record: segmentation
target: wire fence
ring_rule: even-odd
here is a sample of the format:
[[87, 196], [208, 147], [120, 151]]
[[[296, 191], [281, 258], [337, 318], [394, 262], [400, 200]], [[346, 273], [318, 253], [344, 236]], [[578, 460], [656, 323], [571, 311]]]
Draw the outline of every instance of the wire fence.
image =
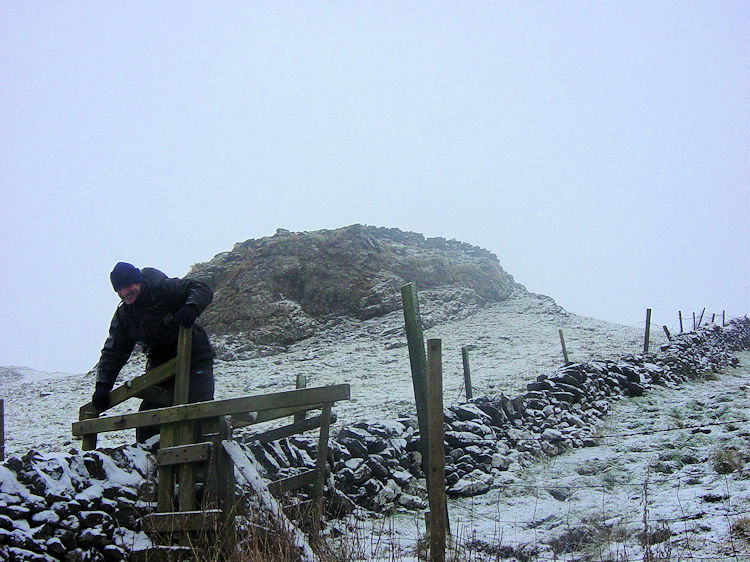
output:
[[[521, 352], [509, 355], [501, 359], [485, 360], [480, 350], [475, 354], [471, 351], [471, 378], [473, 395], [490, 395], [502, 392], [509, 397], [524, 392], [528, 383], [536, 380], [539, 375], [553, 373], [565, 364], [561, 342], [557, 333], [550, 332], [548, 338], [533, 351]], [[569, 363], [583, 363], [593, 361], [610, 361], [620, 357], [643, 354], [647, 321], [643, 321], [628, 325], [606, 324], [606, 343], [601, 341], [602, 333], [582, 326], [568, 326], [562, 327]], [[677, 315], [667, 324], [657, 324], [652, 318], [649, 328], [649, 353], [657, 353], [661, 345], [669, 344], [669, 337], [694, 330], [692, 312], [690, 318], [683, 316], [682, 329]], [[447, 405], [455, 405], [465, 400], [467, 395], [462, 373], [457, 361], [453, 370], [449, 367], [445, 370], [444, 393]], [[701, 314], [695, 312], [695, 324], [704, 327], [711, 324], [725, 325], [726, 313], [722, 311]], [[470, 350], [474, 347], [467, 341]]]

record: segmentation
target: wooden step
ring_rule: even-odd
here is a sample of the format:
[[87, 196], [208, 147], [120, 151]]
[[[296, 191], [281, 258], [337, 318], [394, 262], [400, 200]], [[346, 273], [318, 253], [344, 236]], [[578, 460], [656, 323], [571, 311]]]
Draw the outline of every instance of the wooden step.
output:
[[153, 513], [148, 515], [143, 518], [143, 524], [144, 531], [148, 534], [163, 534], [167, 533], [196, 531], [215, 532], [219, 529], [222, 523], [222, 511], [219, 509], [209, 509], [211, 510]]
[[201, 443], [175, 446], [165, 447], [158, 450], [157, 455], [157, 466], [169, 466], [188, 463], [205, 462], [210, 458], [212, 443], [208, 442]]

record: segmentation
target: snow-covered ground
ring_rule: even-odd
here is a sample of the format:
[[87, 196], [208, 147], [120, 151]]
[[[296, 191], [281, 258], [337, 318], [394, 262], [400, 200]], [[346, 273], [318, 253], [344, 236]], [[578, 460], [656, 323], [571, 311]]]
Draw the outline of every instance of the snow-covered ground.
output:
[[[642, 397], [618, 401], [601, 429], [598, 446], [575, 450], [524, 469], [512, 469], [499, 478], [489, 493], [467, 499], [449, 500], [450, 523], [464, 560], [494, 560], [497, 553], [535, 560], [647, 560], [645, 537], [649, 537], [652, 560], [750, 560], [750, 466], [747, 452], [750, 448], [750, 352], [741, 352], [741, 365], [709, 379], [687, 382], [678, 389], [654, 388]], [[401, 513], [384, 525], [383, 521], [360, 523], [360, 534], [381, 536], [371, 559], [412, 559], [417, 538], [424, 532], [424, 523], [412, 513]]]
[[[750, 519], [750, 483], [745, 472], [718, 473], [715, 461], [717, 451], [740, 463], [748, 448], [750, 354], [741, 354], [742, 366], [708, 381], [687, 383], [677, 390], [656, 388], [642, 397], [617, 402], [597, 446], [570, 452], [545, 463], [504, 473], [490, 493], [469, 499], [451, 500], [449, 508], [453, 533], [462, 547], [464, 559], [493, 560], [496, 554], [533, 555], [533, 559], [576, 559], [589, 554], [593, 560], [643, 559], [645, 550], [639, 539], [647, 525], [653, 554], [668, 554], [674, 559], [750, 560], [746, 543], [728, 530], [744, 517]], [[474, 394], [502, 392], [511, 397], [525, 389], [525, 384], [541, 373], [550, 373], [563, 362], [558, 330], [562, 329], [571, 361], [615, 357], [643, 350], [643, 326], [626, 327], [568, 313], [544, 296], [517, 294], [506, 302], [488, 307], [465, 319], [440, 324], [426, 331], [425, 338], [442, 338], [445, 405], [464, 400], [461, 346], [469, 346]], [[344, 322], [277, 355], [232, 362], [216, 361], [217, 399], [292, 389], [298, 375], [308, 376], [308, 387], [350, 382], [352, 400], [337, 405], [338, 427], [362, 420], [390, 419], [414, 413], [414, 400], [401, 312], [365, 322]], [[0, 397], [5, 399], [6, 455], [23, 454], [32, 448], [42, 452], [63, 451], [81, 444], [70, 437], [70, 424], [77, 419], [78, 407], [89, 400], [94, 385], [91, 375], [62, 375], [49, 378], [31, 375], [31, 381], [21, 377], [0, 379]], [[402, 513], [384, 520], [360, 522], [364, 534], [382, 539], [360, 547], [365, 558], [411, 559], [423, 522], [416, 513]], [[133, 442], [132, 431], [99, 436], [102, 447]], [[142, 372], [143, 362], [137, 358], [127, 367], [119, 382]], [[654, 348], [667, 339], [660, 328], [650, 330]], [[119, 406], [117, 412], [137, 409], [136, 402]]]

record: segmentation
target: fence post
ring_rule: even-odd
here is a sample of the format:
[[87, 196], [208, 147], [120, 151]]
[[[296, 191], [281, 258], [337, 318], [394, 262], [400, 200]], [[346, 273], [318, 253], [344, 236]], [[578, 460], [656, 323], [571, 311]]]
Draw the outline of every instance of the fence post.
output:
[[472, 400], [473, 396], [473, 392], [471, 380], [470, 366], [469, 361], [468, 348], [465, 346], [461, 348], [463, 368], [464, 379], [466, 394], [467, 401]]
[[669, 341], [673, 340], [667, 326], [665, 325], [664, 324], [663, 329]]
[[[296, 389], [302, 389], [307, 387], [307, 377], [304, 375], [299, 375], [299, 373], [296, 377]], [[295, 423], [302, 422], [305, 418], [307, 412], [300, 412], [295, 414], [293, 419]]]
[[650, 332], [651, 312], [652, 312], [651, 308], [646, 308], [646, 321], [644, 341], [644, 347], [643, 352], [648, 354], [649, 346]]
[[413, 283], [409, 283], [401, 288], [405, 325], [416, 406], [420, 434], [421, 450], [423, 456], [422, 465], [424, 473], [428, 475], [429, 465], [429, 454], [428, 447], [429, 431], [427, 421], [427, 390], [426, 386], [427, 372], [427, 364], [423, 333], [416, 288]]
[[560, 328], [558, 331], [561, 344], [564, 361], [565, 365], [571, 364], [570, 363], [563, 334], [563, 332]]
[[427, 476], [429, 482], [428, 491], [430, 510], [430, 560], [434, 562], [445, 562], [447, 506], [445, 488], [444, 427], [444, 421], [442, 387], [442, 355], [440, 339], [430, 339], [427, 343], [428, 350], [427, 361], [427, 408], [429, 432], [429, 453], [430, 461]]
[[680, 333], [683, 333], [684, 329], [683, 327], [683, 323], [682, 314], [680, 310], [679, 312], [679, 317], [680, 329]]
[[693, 330], [696, 330], [697, 326], [696, 325], [696, 313], [694, 312], [692, 313], [693, 319]]
[[698, 325], [696, 326], [700, 327], [702, 322], [703, 317], [705, 312], [705, 307], [704, 307], [701, 313], [700, 317], [698, 321]]
[[722, 326], [723, 328], [726, 324], [725, 323], [725, 310], [723, 310], [722, 313]]

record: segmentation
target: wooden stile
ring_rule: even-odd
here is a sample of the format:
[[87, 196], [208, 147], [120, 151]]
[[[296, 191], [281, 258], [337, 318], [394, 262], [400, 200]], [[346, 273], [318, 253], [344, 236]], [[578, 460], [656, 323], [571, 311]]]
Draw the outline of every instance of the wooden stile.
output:
[[[84, 443], [94, 449], [97, 433], [158, 425], [161, 436], [157, 460], [158, 475], [157, 512], [149, 516], [145, 529], [169, 542], [174, 534], [183, 547], [191, 545], [196, 532], [222, 533], [222, 544], [232, 552], [236, 542], [234, 519], [236, 510], [234, 472], [238, 446], [230, 447], [232, 436], [231, 418], [247, 425], [300, 414], [309, 410], [320, 409], [322, 414], [258, 435], [260, 441], [276, 440], [319, 427], [318, 456], [315, 469], [275, 483], [277, 490], [295, 489], [305, 485], [313, 485], [313, 527], [318, 531], [322, 514], [322, 494], [325, 475], [330, 423], [336, 419], [331, 410], [333, 402], [350, 398], [350, 386], [346, 384], [188, 404], [190, 370], [191, 330], [180, 328], [177, 358], [110, 392], [112, 406], [132, 397], [160, 397], [160, 402], [174, 405], [122, 415], [99, 417], [89, 403], [79, 409], [79, 421], [72, 424], [73, 435], [84, 437]], [[162, 557], [187, 552], [171, 545], [168, 550], [155, 548], [144, 554], [148, 560], [169, 559]], [[172, 377], [176, 377], [174, 396], [168, 396], [152, 386]], [[198, 511], [196, 476], [199, 472], [203, 478], [203, 511]]]

